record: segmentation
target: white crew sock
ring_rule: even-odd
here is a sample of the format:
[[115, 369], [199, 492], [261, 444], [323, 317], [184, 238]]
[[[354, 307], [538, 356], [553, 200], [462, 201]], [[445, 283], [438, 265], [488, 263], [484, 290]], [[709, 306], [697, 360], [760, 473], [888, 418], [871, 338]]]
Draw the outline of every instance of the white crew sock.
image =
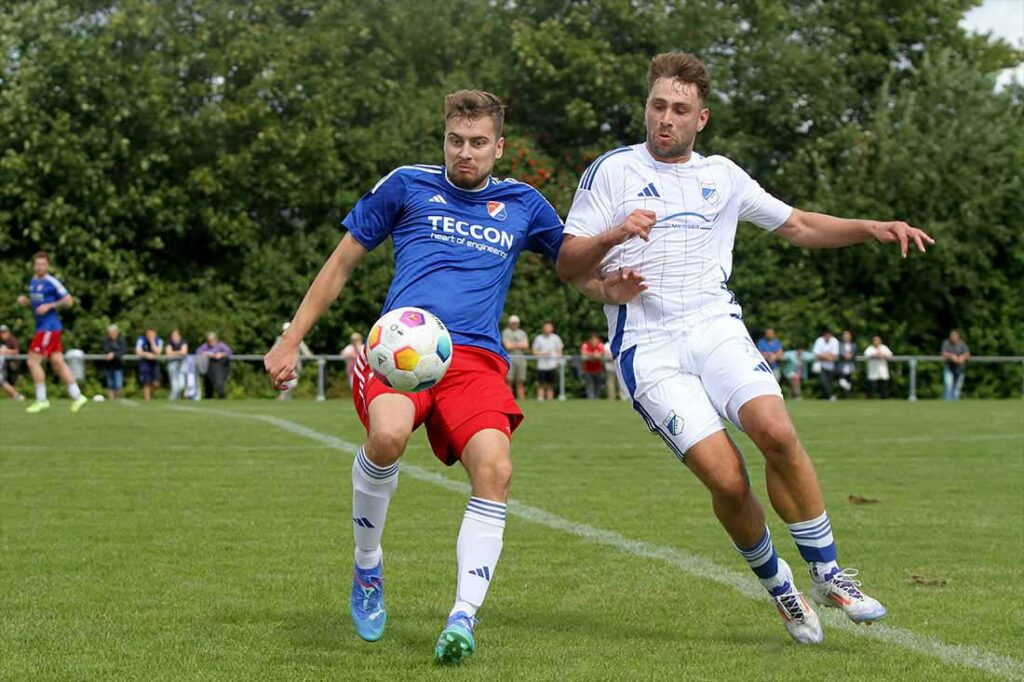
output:
[[387, 467], [379, 467], [365, 456], [364, 446], [357, 451], [352, 470], [353, 495], [352, 510], [353, 531], [355, 542], [355, 563], [358, 568], [367, 569], [376, 567], [383, 557], [380, 543], [390, 500], [397, 487], [399, 466], [397, 462]]
[[47, 400], [47, 391], [45, 383], [36, 383], [35, 386], [35, 391], [36, 401], [43, 402]]
[[73, 400], [77, 400], [83, 396], [77, 382], [72, 382], [67, 388], [69, 396]]
[[473, 617], [484, 601], [502, 549], [507, 504], [476, 497], [471, 497], [467, 506], [457, 543], [458, 578], [456, 599], [451, 614], [461, 611]]

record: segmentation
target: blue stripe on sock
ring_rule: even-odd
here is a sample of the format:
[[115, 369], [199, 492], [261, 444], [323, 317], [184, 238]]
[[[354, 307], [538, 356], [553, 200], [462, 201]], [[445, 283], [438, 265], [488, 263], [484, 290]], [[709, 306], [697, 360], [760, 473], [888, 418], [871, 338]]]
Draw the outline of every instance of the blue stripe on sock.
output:
[[475, 497], [471, 497], [468, 504], [477, 504], [492, 507], [504, 511], [508, 506], [504, 503], [494, 502], [486, 500], [481, 498]]
[[367, 476], [375, 480], [381, 480], [389, 478], [395, 474], [399, 468], [399, 462], [384, 468], [376, 465], [366, 457], [364, 450], [360, 448], [356, 456], [356, 461], [363, 472]]

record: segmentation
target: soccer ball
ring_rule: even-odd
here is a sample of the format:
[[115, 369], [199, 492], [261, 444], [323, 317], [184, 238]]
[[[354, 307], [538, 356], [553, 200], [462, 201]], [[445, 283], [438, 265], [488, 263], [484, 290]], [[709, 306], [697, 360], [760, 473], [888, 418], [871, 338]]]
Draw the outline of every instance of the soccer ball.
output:
[[368, 361], [377, 378], [387, 386], [402, 392], [418, 392], [433, 386], [442, 379], [451, 362], [453, 348], [450, 335], [446, 327], [437, 317], [425, 310], [413, 307], [404, 307], [389, 311], [374, 324], [367, 337]]

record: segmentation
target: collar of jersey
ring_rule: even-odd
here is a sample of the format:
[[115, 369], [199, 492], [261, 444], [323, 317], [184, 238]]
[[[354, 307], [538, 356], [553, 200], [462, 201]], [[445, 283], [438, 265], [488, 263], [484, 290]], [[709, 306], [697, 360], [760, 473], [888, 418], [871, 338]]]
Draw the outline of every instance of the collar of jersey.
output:
[[472, 194], [482, 192], [490, 187], [493, 180], [493, 176], [489, 175], [486, 184], [479, 188], [470, 190], [459, 187], [450, 181], [446, 168], [443, 174], [444, 179], [448, 186], [455, 191], [468, 193]]

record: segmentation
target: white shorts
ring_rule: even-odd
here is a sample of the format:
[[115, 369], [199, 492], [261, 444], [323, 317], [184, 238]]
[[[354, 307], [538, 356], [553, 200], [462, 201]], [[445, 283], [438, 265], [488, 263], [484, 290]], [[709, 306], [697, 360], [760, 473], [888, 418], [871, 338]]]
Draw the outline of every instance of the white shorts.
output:
[[632, 398], [635, 409], [642, 415], [651, 431], [658, 433], [681, 461], [692, 446], [724, 427], [723, 417], [742, 429], [739, 417], [739, 409], [751, 399], [765, 395], [782, 396], [778, 381], [751, 339], [740, 318], [724, 315], [675, 329], [672, 338], [658, 344], [633, 346], [622, 351], [617, 359], [619, 372]]

